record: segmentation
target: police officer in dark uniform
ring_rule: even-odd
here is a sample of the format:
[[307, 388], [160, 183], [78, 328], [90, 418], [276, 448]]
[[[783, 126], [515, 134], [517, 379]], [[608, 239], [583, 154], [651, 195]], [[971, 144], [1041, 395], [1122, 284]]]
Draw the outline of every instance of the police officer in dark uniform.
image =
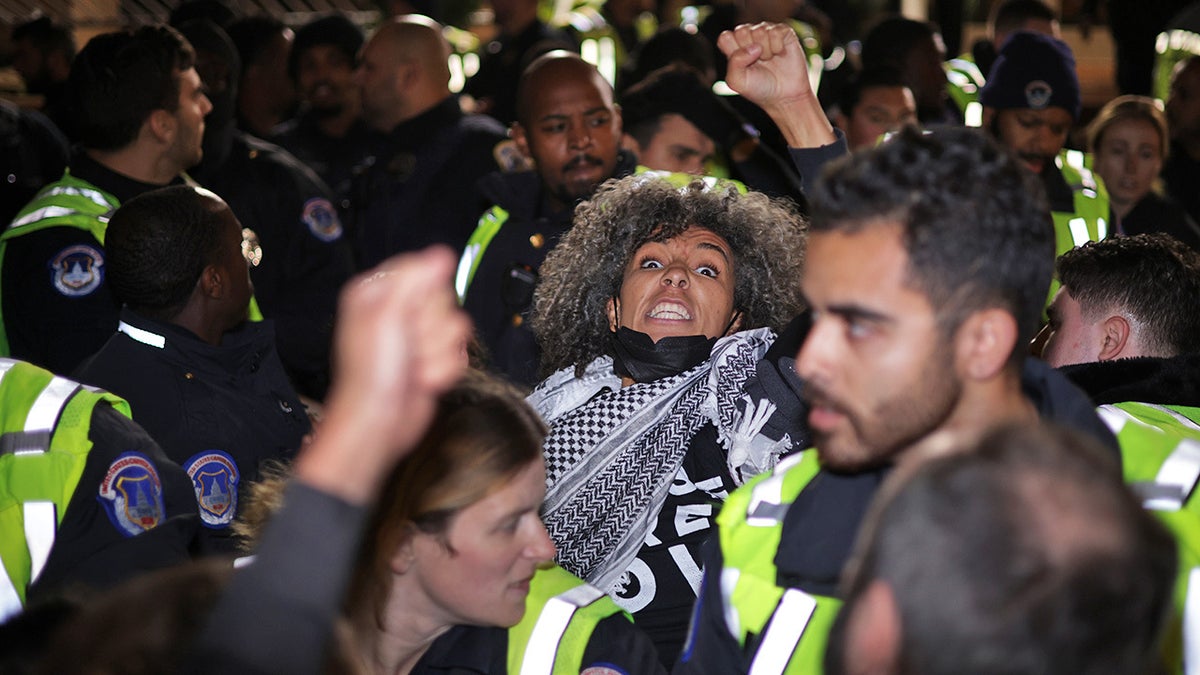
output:
[[132, 199], [114, 214], [109, 228], [110, 280], [114, 295], [125, 304], [116, 333], [78, 372], [79, 380], [112, 391], [130, 402], [135, 420], [147, 429], [173, 460], [183, 466], [192, 482], [209, 544], [218, 550], [236, 550], [227, 528], [238, 514], [240, 492], [259, 478], [262, 461], [290, 459], [311, 427], [304, 409], [286, 376], [275, 349], [272, 321], [246, 321], [252, 289], [242, 248], [242, 227], [228, 205], [204, 188], [173, 186]]
[[524, 325], [526, 311], [530, 307], [538, 269], [549, 249], [570, 226], [575, 203], [590, 196], [602, 181], [631, 174], [636, 167], [633, 155], [618, 150], [622, 132], [620, 110], [614, 105], [612, 89], [595, 68], [570, 52], [555, 51], [538, 58], [523, 75], [518, 94], [518, 121], [512, 127], [512, 137], [522, 152], [536, 161], [536, 170], [486, 176], [480, 183], [481, 193], [495, 205], [482, 216], [462, 255], [455, 287], [474, 323], [480, 339], [491, 355], [493, 368], [518, 383], [531, 386], [540, 380], [538, 351], [532, 331]]
[[0, 424], [9, 450], [0, 456], [0, 546], [0, 622], [21, 610], [23, 606], [69, 586], [108, 587], [142, 572], [185, 562], [196, 531], [196, 504], [184, 473], [166, 457], [144, 430], [129, 419], [129, 404], [113, 395], [88, 390], [71, 381], [24, 362], [0, 358], [0, 395], [6, 403], [0, 411]]
[[296, 87], [301, 104], [299, 115], [278, 126], [270, 140], [280, 145], [318, 174], [333, 191], [337, 207], [345, 215], [350, 204], [352, 180], [358, 166], [374, 153], [383, 141], [382, 136], [361, 119], [358, 91], [354, 75], [358, 54], [364, 42], [361, 30], [345, 16], [335, 14], [316, 19], [297, 30], [288, 62], [288, 72]]
[[194, 50], [178, 32], [166, 27], [145, 27], [135, 32], [113, 33], [96, 37], [76, 56], [70, 80], [80, 114], [81, 149], [60, 181], [49, 185], [19, 213], [0, 239], [0, 307], [3, 311], [4, 334], [0, 336], [0, 352], [30, 361], [60, 373], [71, 372], [81, 360], [100, 347], [116, 327], [118, 308], [105, 286], [103, 239], [108, 215], [122, 202], [146, 191], [182, 180], [180, 173], [200, 161], [204, 116], [212, 109], [193, 66]]
[[433, 243], [443, 243], [461, 251], [485, 206], [474, 187], [478, 179], [498, 169], [494, 148], [508, 137], [505, 128], [487, 115], [465, 115], [448, 86], [447, 44], [437, 23], [419, 14], [396, 18], [381, 26], [363, 50], [359, 74], [364, 117], [375, 129], [388, 135], [384, 146], [356, 180], [353, 228], [358, 267], [369, 269], [394, 253], [419, 249]]
[[328, 385], [328, 356], [337, 291], [353, 271], [341, 221], [320, 178], [285, 151], [237, 130], [234, 121], [238, 67], [236, 50], [220, 28], [204, 20], [186, 23], [181, 29], [197, 48], [199, 71], [214, 102], [205, 130], [205, 159], [192, 173], [195, 179], [224, 198], [242, 223], [257, 234], [264, 253], [250, 271], [255, 284], [255, 297], [265, 317], [273, 320], [278, 328], [276, 336], [280, 357], [298, 390], [309, 397], [322, 398]]

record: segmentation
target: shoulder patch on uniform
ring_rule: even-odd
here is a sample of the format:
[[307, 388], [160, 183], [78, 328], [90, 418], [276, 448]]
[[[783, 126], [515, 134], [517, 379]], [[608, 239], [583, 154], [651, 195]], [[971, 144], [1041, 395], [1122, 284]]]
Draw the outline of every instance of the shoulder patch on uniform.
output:
[[236, 463], [230, 455], [217, 449], [196, 454], [184, 463], [184, 467], [193, 485], [203, 524], [207, 527], [217, 529], [225, 528], [233, 521], [237, 508], [238, 488], [240, 481], [240, 474]]
[[55, 254], [48, 264], [54, 289], [66, 297], [82, 297], [92, 294], [102, 285], [104, 278], [104, 258], [102, 253], [97, 247], [85, 244], [68, 246]]
[[502, 172], [509, 173], [531, 170], [535, 167], [533, 162], [521, 152], [514, 140], [506, 139], [497, 143], [493, 148], [493, 157]]
[[586, 667], [581, 671], [580, 675], [629, 675], [628, 671], [613, 664], [607, 663], [595, 663]]
[[99, 487], [99, 499], [113, 524], [123, 535], [131, 537], [153, 528], [165, 519], [165, 509], [163, 499], [161, 481], [154, 465], [145, 455], [137, 452], [127, 452], [118, 456], [110, 465]]
[[307, 200], [304, 205], [301, 218], [312, 234], [320, 240], [326, 242], [331, 242], [340, 238], [343, 233], [343, 228], [336, 210], [328, 199], [318, 197]]

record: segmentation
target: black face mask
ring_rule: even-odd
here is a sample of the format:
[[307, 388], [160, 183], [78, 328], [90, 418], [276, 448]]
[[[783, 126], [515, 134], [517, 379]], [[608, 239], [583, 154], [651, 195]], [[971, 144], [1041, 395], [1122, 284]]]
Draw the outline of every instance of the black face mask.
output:
[[702, 335], [673, 337], [665, 337], [655, 343], [648, 334], [632, 330], [625, 327], [619, 327], [616, 332], [609, 333], [609, 351], [614, 360], [614, 370], [619, 376], [632, 378], [637, 383], [649, 382], [676, 375], [690, 369], [709, 358], [717, 338], [709, 338]]

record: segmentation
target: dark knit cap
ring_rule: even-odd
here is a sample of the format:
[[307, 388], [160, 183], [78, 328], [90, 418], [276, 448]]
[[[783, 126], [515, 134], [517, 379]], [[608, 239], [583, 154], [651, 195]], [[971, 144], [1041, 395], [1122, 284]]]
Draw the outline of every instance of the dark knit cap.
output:
[[299, 58], [306, 50], [319, 45], [331, 45], [343, 52], [351, 63], [355, 63], [359, 52], [364, 42], [364, 35], [361, 29], [343, 14], [333, 14], [312, 21], [297, 30], [289, 57], [288, 69], [290, 77], [295, 80], [298, 70]]
[[1077, 120], [1080, 114], [1081, 96], [1075, 61], [1070, 49], [1064, 42], [1039, 33], [1017, 32], [1005, 42], [980, 94], [980, 101], [984, 106], [1000, 109], [1026, 108], [1035, 109], [1058, 107], [1065, 109]]

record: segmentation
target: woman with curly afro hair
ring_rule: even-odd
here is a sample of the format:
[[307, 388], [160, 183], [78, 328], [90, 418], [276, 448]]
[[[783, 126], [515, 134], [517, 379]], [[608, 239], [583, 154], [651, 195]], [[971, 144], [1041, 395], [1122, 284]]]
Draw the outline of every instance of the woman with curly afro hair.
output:
[[611, 594], [653, 638], [664, 663], [671, 666], [682, 644], [700, 578], [699, 551], [712, 526], [713, 504], [752, 475], [768, 469], [794, 443], [788, 438], [773, 440], [759, 434], [776, 405], [749, 395], [758, 365], [780, 329], [803, 309], [799, 287], [807, 225], [790, 204], [745, 191], [731, 182], [649, 172], [608, 182], [576, 210], [573, 227], [547, 256], [535, 296], [532, 325], [543, 351], [543, 367], [549, 374], [528, 399], [551, 426], [545, 445], [548, 491], [543, 513], [561, 565]]

